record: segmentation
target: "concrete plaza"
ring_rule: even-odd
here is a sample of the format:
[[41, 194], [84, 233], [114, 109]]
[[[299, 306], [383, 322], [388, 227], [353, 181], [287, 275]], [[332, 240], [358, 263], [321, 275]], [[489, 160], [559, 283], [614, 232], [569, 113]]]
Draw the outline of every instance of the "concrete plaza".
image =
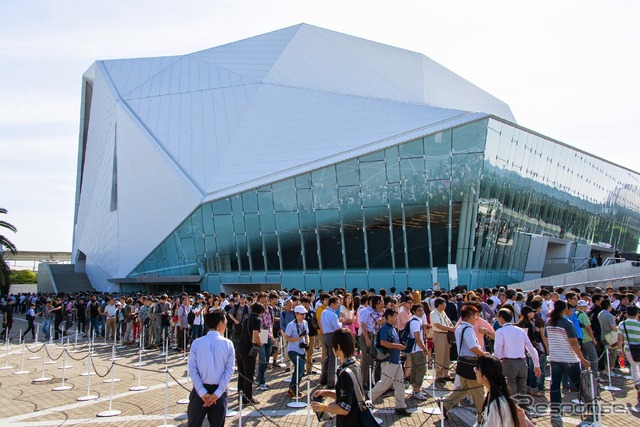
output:
[[[94, 425], [117, 426], [127, 425], [144, 426], [158, 426], [167, 425], [186, 426], [186, 404], [177, 403], [187, 399], [191, 385], [187, 376], [186, 360], [181, 352], [169, 351], [166, 361], [161, 349], [142, 353], [143, 366], [138, 371], [139, 346], [116, 346], [117, 361], [111, 361], [113, 347], [103, 341], [96, 346], [92, 369], [90, 394], [98, 396], [95, 400], [79, 401], [75, 399], [87, 395], [88, 342], [82, 338], [74, 347], [75, 336], [71, 336], [69, 345], [57, 343], [47, 346], [28, 339], [24, 354], [24, 373], [19, 375], [23, 362], [22, 347], [16, 342], [0, 348], [0, 367], [9, 367], [0, 371], [0, 426], [43, 426]], [[254, 395], [261, 403], [255, 407], [243, 407], [242, 412], [242, 425], [306, 426], [335, 425], [334, 421], [319, 423], [313, 413], [308, 414], [307, 408], [293, 409], [286, 406], [293, 400], [287, 394], [289, 374], [282, 368], [269, 368], [267, 372], [268, 391], [255, 390]], [[611, 380], [621, 391], [601, 391], [604, 408], [614, 408], [618, 413], [603, 414], [602, 426], [640, 425], [640, 414], [635, 412], [636, 394], [631, 380], [617, 376]], [[434, 399], [421, 402], [411, 398], [407, 399], [408, 410], [414, 414], [406, 419], [393, 414], [394, 400], [393, 393], [388, 393], [376, 403], [376, 415], [387, 425], [404, 426], [441, 425], [440, 416], [425, 414], [422, 409], [438, 406]], [[475, 421], [475, 410], [467, 402], [449, 412], [449, 419], [444, 422], [445, 426], [471, 427]], [[576, 426], [582, 423], [579, 414], [552, 420], [548, 415], [532, 418], [538, 426]], [[445, 395], [453, 384], [439, 385], [434, 391], [431, 380], [424, 380], [428, 395], [437, 397]], [[238, 411], [239, 405], [237, 392], [229, 392], [229, 410]], [[71, 389], [56, 391], [51, 389], [61, 386], [65, 351], [68, 368], [64, 369], [65, 383]], [[312, 390], [318, 388], [318, 375], [303, 378], [305, 392], [310, 378]], [[239, 425], [238, 415], [227, 417], [227, 425]], [[96, 416], [111, 409], [122, 413], [109, 417]], [[139, 383], [149, 388], [141, 391], [129, 391]], [[567, 402], [576, 397], [574, 393], [567, 392], [562, 395]], [[166, 362], [172, 371], [168, 374], [160, 371]], [[548, 396], [536, 399], [536, 403], [548, 402]], [[230, 386], [236, 387], [236, 374]], [[117, 381], [109, 384], [112, 374]]]

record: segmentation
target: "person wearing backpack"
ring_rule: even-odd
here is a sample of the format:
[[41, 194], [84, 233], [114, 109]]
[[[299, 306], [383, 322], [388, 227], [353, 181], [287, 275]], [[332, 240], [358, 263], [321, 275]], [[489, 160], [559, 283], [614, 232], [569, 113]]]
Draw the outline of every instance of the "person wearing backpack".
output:
[[429, 352], [428, 348], [424, 339], [422, 320], [424, 309], [422, 304], [413, 304], [410, 310], [412, 316], [405, 328], [409, 328], [407, 341], [405, 344], [405, 352], [410, 360], [412, 368], [409, 377], [409, 381], [413, 390], [412, 397], [422, 401], [427, 399], [426, 395], [421, 391], [424, 378], [426, 371], [426, 357]]
[[203, 302], [203, 295], [198, 294], [196, 298], [196, 303], [190, 309], [188, 316], [188, 322], [191, 327], [191, 338], [192, 342], [203, 335], [203, 311], [204, 307]]
[[618, 325], [618, 343], [617, 347], [625, 354], [629, 364], [629, 369], [632, 376], [635, 388], [637, 392], [637, 401], [640, 406], [640, 322], [639, 317], [640, 309], [635, 305], [628, 305], [626, 309], [627, 318]]
[[385, 392], [392, 386], [394, 387], [395, 403], [395, 414], [401, 416], [412, 416], [406, 409], [403, 369], [400, 360], [400, 352], [405, 350], [405, 345], [401, 344], [398, 334], [395, 329], [395, 325], [397, 321], [398, 313], [394, 308], [387, 308], [384, 313], [385, 324], [381, 328], [379, 334], [379, 345], [384, 348], [389, 352], [389, 357], [385, 360], [381, 362], [381, 379], [371, 391], [371, 399], [373, 403]]

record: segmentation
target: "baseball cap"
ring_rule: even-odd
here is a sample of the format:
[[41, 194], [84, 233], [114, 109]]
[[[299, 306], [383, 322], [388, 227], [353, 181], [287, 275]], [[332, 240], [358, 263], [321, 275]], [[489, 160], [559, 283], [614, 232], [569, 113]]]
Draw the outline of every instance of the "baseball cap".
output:
[[295, 307], [294, 312], [297, 313], [306, 314], [307, 312], [307, 310], [301, 305], [299, 305]]
[[588, 307], [588, 302], [587, 302], [583, 300], [579, 300], [577, 304], [577, 306], [582, 307]]
[[246, 294], [242, 294], [241, 293], [240, 298], [247, 298], [247, 295]]

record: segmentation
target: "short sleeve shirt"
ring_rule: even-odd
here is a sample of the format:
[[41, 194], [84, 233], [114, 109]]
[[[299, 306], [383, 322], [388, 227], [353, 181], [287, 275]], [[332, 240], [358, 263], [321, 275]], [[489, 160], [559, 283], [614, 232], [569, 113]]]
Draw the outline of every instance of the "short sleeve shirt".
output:
[[[399, 338], [395, 328], [386, 323], [380, 328], [380, 341], [385, 341], [396, 344], [399, 343]], [[388, 349], [390, 357], [387, 360], [388, 362], [396, 364], [400, 364], [400, 350], [396, 349]]]
[[579, 359], [571, 346], [569, 339], [577, 338], [574, 326], [572, 322], [563, 317], [560, 317], [555, 325], [551, 325], [551, 320], [547, 321], [545, 329], [545, 333], [548, 338], [549, 350], [549, 360], [553, 362], [568, 363], [578, 363]]
[[600, 323], [601, 327], [601, 331], [602, 337], [612, 331], [612, 326], [615, 326], [615, 318], [610, 312], [606, 310], [602, 310], [598, 315], [598, 319]]
[[248, 353], [252, 346], [253, 331], [260, 331], [262, 326], [260, 317], [255, 314], [251, 314], [246, 321], [246, 328], [242, 328], [241, 336], [238, 345], [238, 353], [243, 354]]
[[360, 378], [360, 370], [354, 359], [349, 359], [339, 367], [337, 371], [336, 394], [336, 402], [340, 408], [348, 412], [346, 416], [336, 415], [336, 426], [360, 426], [360, 421], [359, 408], [354, 387], [359, 387], [359, 384], [353, 384], [350, 376], [347, 372], [343, 372], [349, 367], [356, 377]]
[[577, 318], [580, 324], [580, 326], [582, 333], [582, 343], [591, 342], [591, 338], [586, 329], [587, 326], [591, 326], [591, 323], [586, 313], [581, 311], [579, 311], [577, 315]]
[[[419, 332], [418, 336], [420, 340], [424, 343], [424, 339], [422, 331], [421, 319], [414, 315], [409, 321], [410, 323], [410, 331], [411, 337], [415, 337], [415, 332]], [[422, 349], [416, 341], [411, 353], [422, 352]], [[416, 319], [415, 322], [411, 320]]]

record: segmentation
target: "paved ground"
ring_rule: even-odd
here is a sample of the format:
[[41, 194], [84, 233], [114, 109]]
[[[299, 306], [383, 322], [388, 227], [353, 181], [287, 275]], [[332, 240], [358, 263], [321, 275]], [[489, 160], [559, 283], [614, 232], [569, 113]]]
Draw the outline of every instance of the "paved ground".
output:
[[[170, 352], [167, 360], [173, 371], [169, 375], [158, 371], [165, 365], [165, 358], [160, 356], [161, 351], [154, 350], [141, 356], [145, 364], [139, 372], [136, 367], [139, 355], [137, 346], [117, 348], [118, 361], [110, 362], [112, 347], [108, 345], [98, 346], [93, 360], [95, 374], [91, 376], [91, 393], [100, 396], [95, 400], [80, 402], [75, 399], [87, 394], [87, 376], [79, 376], [87, 371], [88, 344], [83, 340], [78, 341], [77, 353], [68, 353], [67, 364], [73, 366], [65, 370], [65, 385], [71, 386], [71, 390], [51, 391], [61, 385], [65, 350], [72, 351], [74, 346], [32, 344], [29, 339], [24, 359], [25, 374], [15, 375], [22, 367], [22, 347], [16, 343], [8, 346], [8, 360], [6, 346], [0, 347], [0, 367], [10, 367], [0, 370], [0, 426], [130, 425], [141, 426], [159, 426], [168, 425], [186, 426], [186, 405], [176, 403], [181, 399], [187, 399], [190, 384], [186, 374], [186, 362], [179, 353]], [[271, 389], [265, 392], [256, 391], [253, 396], [261, 401], [257, 408], [243, 408], [242, 425], [271, 425], [277, 426], [334, 425], [333, 421], [319, 423], [312, 412], [308, 418], [307, 409], [291, 409], [286, 406], [291, 400], [286, 393], [288, 385], [284, 368], [267, 370], [267, 379]], [[622, 414], [604, 414], [602, 425], [609, 426], [621, 425], [640, 426], [640, 414], [629, 410], [635, 409], [636, 395], [630, 380], [622, 378], [613, 378], [613, 384], [622, 390], [617, 392], [602, 391], [603, 405], [615, 404]], [[400, 418], [393, 414], [394, 399], [390, 393], [377, 403], [377, 416], [383, 420], [384, 425], [404, 426], [441, 425], [440, 417], [426, 414], [421, 410], [436, 405], [429, 401], [425, 403], [407, 399], [409, 410], [415, 413], [409, 418]], [[445, 426], [471, 426], [475, 421], [475, 414], [468, 404], [450, 411], [450, 419], [444, 422]], [[552, 421], [549, 415], [533, 418], [538, 426], [575, 426], [581, 423], [580, 416], [575, 415]], [[237, 393], [231, 393], [229, 410], [238, 411]], [[46, 357], [44, 377], [51, 379], [40, 382], [32, 381], [43, 377], [42, 369], [43, 359], [28, 359], [33, 356]], [[111, 408], [122, 413], [112, 417], [96, 416]], [[141, 384], [150, 388], [143, 391], [129, 391], [130, 387], [138, 385], [139, 375]], [[238, 425], [238, 415], [227, 417], [227, 425]], [[113, 374], [119, 381], [112, 384], [103, 382]], [[318, 376], [313, 375], [311, 386], [316, 389]], [[546, 403], [548, 398], [537, 398], [536, 403]], [[576, 395], [566, 393], [567, 402]], [[436, 397], [447, 392], [435, 390]], [[431, 381], [425, 381], [425, 386], [432, 387]], [[110, 392], [113, 385], [113, 397], [110, 402]], [[44, 350], [56, 361], [52, 362]], [[448, 383], [445, 388], [451, 389], [452, 385]]]

